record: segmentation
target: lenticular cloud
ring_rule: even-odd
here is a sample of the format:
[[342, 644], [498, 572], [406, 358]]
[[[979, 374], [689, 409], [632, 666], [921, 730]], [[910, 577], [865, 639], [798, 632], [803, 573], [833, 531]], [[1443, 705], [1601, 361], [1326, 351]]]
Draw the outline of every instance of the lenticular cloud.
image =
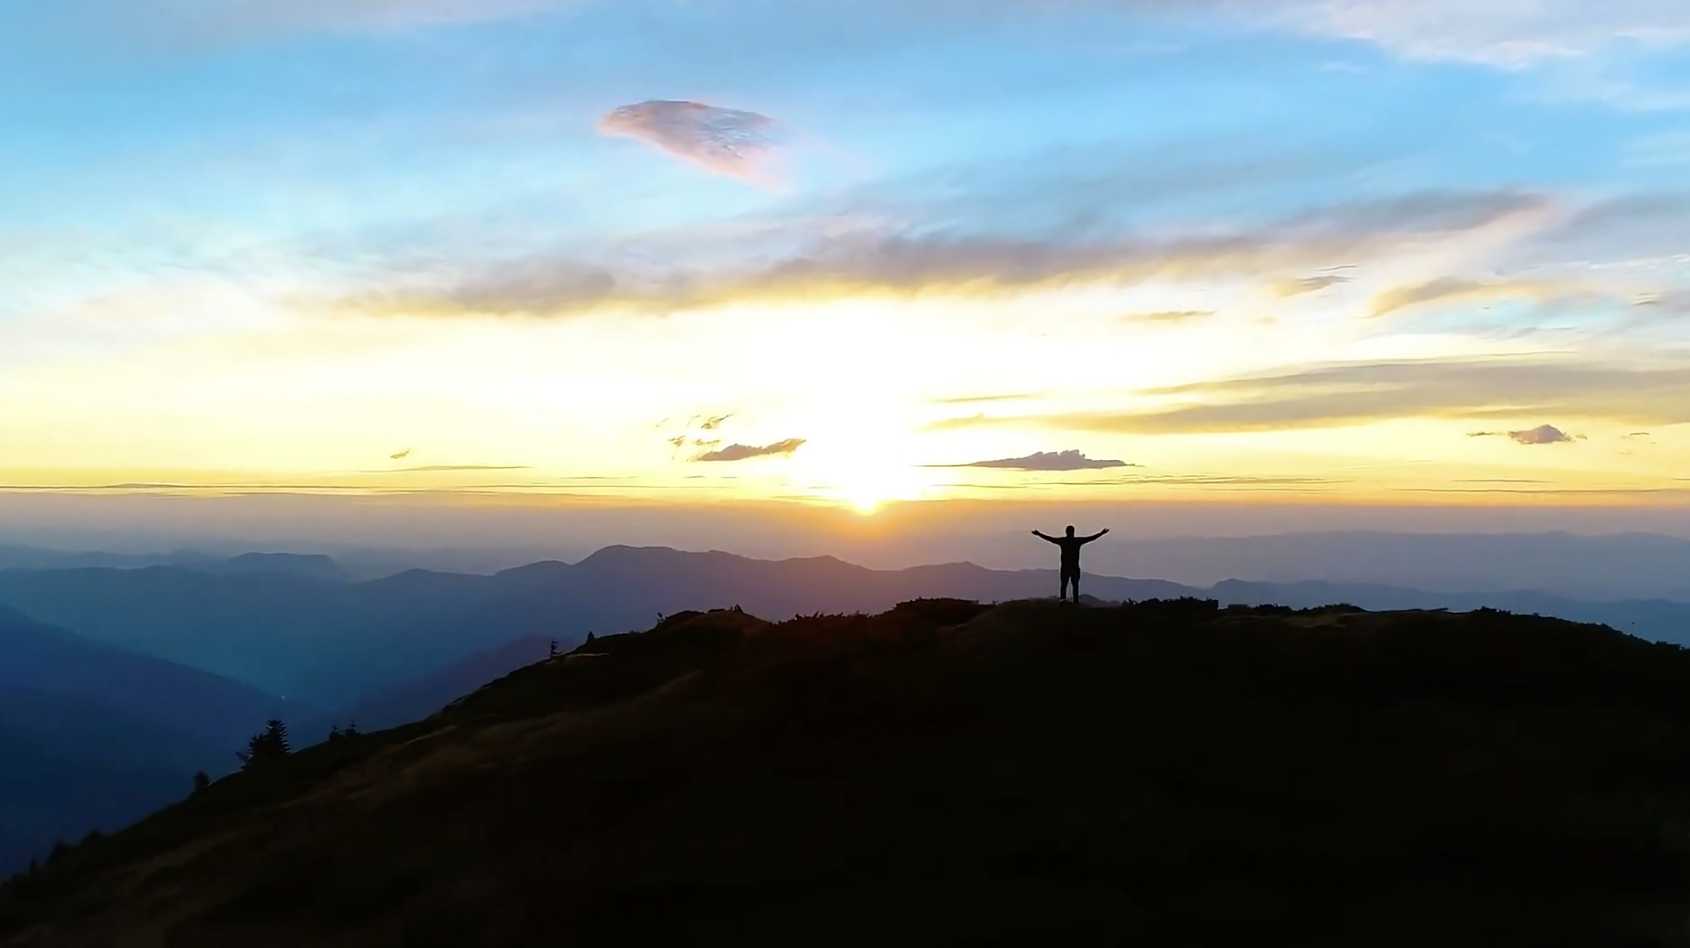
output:
[[633, 138], [712, 172], [765, 184], [774, 177], [771, 166], [779, 131], [777, 121], [755, 112], [720, 108], [696, 102], [675, 100], [651, 100], [614, 109], [601, 119], [597, 128], [605, 135]]

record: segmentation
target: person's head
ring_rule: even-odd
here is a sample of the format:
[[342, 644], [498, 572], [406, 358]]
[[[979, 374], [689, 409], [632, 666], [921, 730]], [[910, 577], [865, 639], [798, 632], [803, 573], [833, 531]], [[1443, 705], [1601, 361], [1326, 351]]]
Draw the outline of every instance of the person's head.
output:
[[1073, 525], [1069, 525], [1065, 528], [1065, 532], [1068, 537], [1074, 537], [1076, 530]]

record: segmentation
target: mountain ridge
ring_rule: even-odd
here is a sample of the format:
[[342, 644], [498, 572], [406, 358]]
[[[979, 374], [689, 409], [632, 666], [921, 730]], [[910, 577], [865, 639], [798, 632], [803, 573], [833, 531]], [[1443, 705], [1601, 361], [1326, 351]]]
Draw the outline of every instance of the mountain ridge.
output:
[[[489, 575], [412, 570], [373, 580], [334, 578], [318, 568], [282, 572], [206, 571], [167, 566], [0, 572], [0, 601], [96, 640], [208, 670], [326, 708], [349, 708], [370, 693], [403, 685], [470, 656], [522, 638], [557, 639], [567, 647], [586, 634], [641, 627], [658, 613], [699, 605], [715, 607], [738, 604], [776, 618], [816, 611], [877, 611], [918, 596], [952, 596], [988, 601], [1047, 595], [1056, 585], [1055, 570], [994, 570], [964, 561], [880, 571], [828, 556], [764, 560], [726, 552], [615, 545], [572, 563], [544, 560]], [[1584, 601], [1528, 592], [1445, 593], [1371, 584], [1266, 583], [1231, 579], [1210, 587], [1088, 573], [1081, 586], [1090, 595], [1109, 600], [1210, 596], [1229, 602], [1319, 605], [1318, 599], [1345, 601], [1372, 608], [1507, 608], [1602, 622], [1653, 638], [1690, 643], [1690, 604], [1667, 600]]]
[[1670, 833], [1690, 818], [1680, 787], [1690, 776], [1690, 653], [1587, 625], [1515, 615], [1230, 608], [1194, 599], [1102, 607], [922, 599], [877, 615], [828, 615], [769, 622], [736, 609], [675, 612], [645, 632], [605, 635], [583, 650], [526, 666], [411, 725], [309, 747], [266, 772], [240, 773], [120, 833], [70, 849], [40, 871], [0, 886], [0, 944], [342, 945], [699, 943], [860, 944], [865, 938], [926, 943], [1222, 942], [1242, 938], [1306, 945], [1465, 943], [1680, 944], [1690, 854]]

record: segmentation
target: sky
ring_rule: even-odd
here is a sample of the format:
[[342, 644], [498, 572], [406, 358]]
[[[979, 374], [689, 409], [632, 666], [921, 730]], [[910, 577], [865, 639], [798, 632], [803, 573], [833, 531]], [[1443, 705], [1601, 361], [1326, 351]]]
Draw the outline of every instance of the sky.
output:
[[415, 504], [802, 504], [868, 516], [903, 502], [1288, 505], [1443, 511], [1592, 510], [1579, 524], [1633, 526], [1690, 509], [1690, 9], [1679, 0], [1430, 0], [1410, 5], [1338, 0], [863, 0], [853, 3], [682, 0], [69, 0], [0, 3], [0, 487], [15, 496], [93, 494], [397, 496]]

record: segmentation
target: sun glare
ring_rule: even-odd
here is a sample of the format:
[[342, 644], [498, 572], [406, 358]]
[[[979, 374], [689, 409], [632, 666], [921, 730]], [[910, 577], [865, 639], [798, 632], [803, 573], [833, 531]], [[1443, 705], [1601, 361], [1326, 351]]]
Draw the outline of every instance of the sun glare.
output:
[[865, 516], [871, 516], [877, 512], [885, 499], [877, 493], [869, 490], [865, 490], [846, 497], [853, 509], [859, 514]]
[[919, 499], [927, 493], [929, 486], [920, 469], [899, 465], [880, 464], [863, 466], [836, 476], [829, 485], [820, 492], [824, 496], [847, 505], [859, 515], [872, 516], [890, 502]]

